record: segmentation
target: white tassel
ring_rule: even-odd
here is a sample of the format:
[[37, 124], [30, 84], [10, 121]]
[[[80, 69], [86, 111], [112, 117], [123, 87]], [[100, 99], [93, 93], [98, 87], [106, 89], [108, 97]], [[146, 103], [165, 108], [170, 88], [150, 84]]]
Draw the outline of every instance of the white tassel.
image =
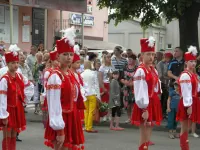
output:
[[14, 56], [17, 56], [18, 55], [18, 51], [20, 51], [20, 49], [15, 43], [14, 45], [10, 45], [9, 50], [9, 51], [13, 53]]
[[65, 30], [60, 31], [64, 33], [63, 38], [66, 38], [65, 42], [67, 42], [68, 41], [71, 46], [74, 46], [75, 44], [75, 40], [76, 34], [75, 33], [75, 29], [76, 28], [72, 27]]
[[77, 53], [75, 54], [80, 55], [80, 50], [79, 45], [75, 45], [74, 48], [74, 53]]
[[194, 56], [196, 56], [198, 52], [197, 53], [197, 48], [196, 47], [191, 45], [188, 49], [188, 52], [192, 54]]
[[149, 48], [150, 47], [154, 47], [155, 43], [155, 38], [151, 36], [150, 36], [148, 40], [147, 40]]

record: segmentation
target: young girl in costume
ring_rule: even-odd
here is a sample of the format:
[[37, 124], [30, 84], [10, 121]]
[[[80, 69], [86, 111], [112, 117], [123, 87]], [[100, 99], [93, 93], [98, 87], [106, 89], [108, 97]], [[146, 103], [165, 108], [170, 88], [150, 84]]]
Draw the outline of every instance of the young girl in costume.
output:
[[49, 115], [45, 132], [45, 145], [53, 148], [56, 150], [63, 149], [61, 150], [75, 149], [79, 149], [83, 150], [84, 148], [83, 143], [84, 145], [84, 138], [80, 116], [78, 110], [84, 109], [83, 99], [76, 100], [80, 97], [80, 91], [76, 87], [76, 83], [74, 79], [73, 74], [69, 67], [73, 61], [74, 53], [74, 48], [75, 40], [74, 42], [75, 35], [75, 31], [73, 27], [64, 31], [64, 37], [60, 40], [56, 41], [57, 47], [59, 66], [58, 68], [53, 70], [49, 77], [47, 81], [46, 87], [46, 91], [48, 110]]
[[17, 73], [17, 71], [19, 64], [19, 52], [18, 54], [19, 48], [15, 45], [11, 45], [8, 52], [5, 53], [5, 57], [8, 68], [8, 70], [6, 74], [0, 79], [0, 98], [1, 102], [0, 113], [0, 129], [3, 130], [2, 150], [16, 150], [16, 135], [22, 131], [26, 129], [26, 121], [24, 111], [25, 98], [25, 94], [24, 90], [28, 85], [29, 87], [30, 83], [27, 78], [23, 77], [23, 75], [19, 73]]
[[179, 103], [177, 117], [177, 121], [180, 121], [181, 125], [180, 142], [180, 144], [181, 150], [189, 150], [188, 131], [191, 122], [198, 123], [200, 123], [200, 104], [198, 96], [198, 93], [200, 90], [199, 82], [198, 77], [194, 70], [195, 70], [196, 64], [196, 59], [197, 51], [196, 47], [192, 46], [190, 46], [188, 50], [188, 52], [186, 52], [184, 56], [186, 67], [185, 71], [182, 72], [178, 81], [180, 86], [180, 90], [181, 98]]
[[160, 85], [157, 71], [155, 69], [152, 65], [154, 61], [155, 53], [155, 41], [153, 37], [148, 38], [150, 39], [141, 39], [140, 43], [141, 45], [141, 54], [143, 59], [143, 63], [138, 67], [134, 75], [134, 81], [133, 83], [135, 99], [135, 103], [133, 108], [132, 119], [131, 118], [132, 124], [136, 125], [140, 127], [140, 143], [139, 150], [144, 150], [148, 149], [152, 128], [153, 124], [160, 125], [162, 119], [162, 113], [160, 101], [158, 94], [160, 94]]

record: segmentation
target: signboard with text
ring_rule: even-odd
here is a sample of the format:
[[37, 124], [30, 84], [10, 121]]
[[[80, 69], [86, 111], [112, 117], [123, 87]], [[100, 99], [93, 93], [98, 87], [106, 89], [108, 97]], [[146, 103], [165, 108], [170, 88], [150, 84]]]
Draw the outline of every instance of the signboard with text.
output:
[[88, 12], [87, 11], [87, 0], [12, 0], [12, 4], [14, 5], [25, 6], [36, 7], [41, 8], [52, 9], [68, 11], [84, 13]]
[[[72, 13], [70, 16], [70, 23], [76, 25], [82, 25], [82, 16], [83, 15], [79, 14]], [[84, 26], [94, 26], [94, 17], [90, 15], [84, 15]]]

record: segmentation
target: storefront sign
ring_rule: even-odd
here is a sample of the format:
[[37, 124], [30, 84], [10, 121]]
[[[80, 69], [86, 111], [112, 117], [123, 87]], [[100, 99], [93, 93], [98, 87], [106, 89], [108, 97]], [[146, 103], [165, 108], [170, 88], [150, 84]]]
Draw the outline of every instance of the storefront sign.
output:
[[68, 11], [84, 13], [88, 12], [87, 11], [87, 1], [85, 0], [12, 0], [12, 4], [14, 5], [25, 6], [36, 7], [41, 8], [52, 9]]
[[[71, 14], [70, 18], [71, 20], [71, 22], [69, 23], [76, 25], [82, 25], [82, 15], [80, 14], [73, 14], [75, 13]], [[94, 26], [94, 17], [90, 15], [84, 15], [84, 26]]]

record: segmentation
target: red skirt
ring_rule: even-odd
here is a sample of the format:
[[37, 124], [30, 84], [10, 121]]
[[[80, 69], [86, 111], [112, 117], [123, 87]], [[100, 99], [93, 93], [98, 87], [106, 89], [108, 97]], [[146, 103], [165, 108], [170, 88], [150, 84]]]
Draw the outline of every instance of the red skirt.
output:
[[[67, 148], [77, 149], [79, 148], [82, 150], [84, 150], [84, 146], [83, 146], [85, 139], [84, 141], [84, 136], [82, 127], [81, 118], [79, 110], [76, 109], [78, 108], [74, 108], [74, 111], [70, 113], [64, 113], [62, 114], [64, 122], [65, 122], [65, 126], [64, 130], [65, 136], [65, 140], [63, 146]], [[45, 137], [45, 145], [52, 148], [53, 150], [54, 146], [54, 143], [56, 139], [56, 131], [52, 129], [49, 125], [49, 120], [48, 118], [47, 126], [45, 132], [44, 139]], [[76, 102], [75, 101], [74, 106], [76, 106]]]
[[192, 113], [190, 117], [187, 114], [187, 109], [188, 108], [184, 107], [183, 100], [183, 98], [181, 98], [178, 106], [178, 110], [176, 118], [177, 121], [183, 121], [188, 119], [189, 118], [192, 122], [199, 123], [200, 123], [200, 101], [198, 97], [193, 97], [192, 109]]
[[[156, 125], [160, 125], [161, 122], [163, 118], [162, 116], [162, 112], [160, 100], [157, 93], [153, 93], [155, 94], [150, 98], [149, 99], [149, 104], [147, 108], [149, 115], [149, 117], [147, 121], [148, 122], [153, 126], [154, 124]], [[140, 126], [140, 124], [144, 123], [144, 121], [142, 117], [142, 113], [143, 113], [142, 109], [139, 108], [135, 102], [134, 104], [132, 113], [131, 122], [133, 125]]]
[[[104, 83], [105, 90], [106, 88], [107, 90], [108, 91], [101, 96], [101, 101], [104, 102], [108, 103], [109, 101], [109, 93], [110, 87], [109, 83]], [[101, 88], [100, 90], [101, 94], [103, 91]]]
[[47, 98], [45, 97], [43, 106], [42, 107], [42, 111], [48, 111]]
[[[9, 112], [8, 121], [7, 130], [11, 130], [12, 129], [17, 132], [20, 133], [20, 132], [25, 130], [26, 128], [26, 120], [24, 111], [24, 107], [21, 101], [19, 100], [18, 99], [16, 106], [17, 107], [12, 107], [8, 106], [7, 108], [8, 114]], [[2, 130], [4, 126], [5, 127], [1, 119], [0, 120], [0, 130]]]

